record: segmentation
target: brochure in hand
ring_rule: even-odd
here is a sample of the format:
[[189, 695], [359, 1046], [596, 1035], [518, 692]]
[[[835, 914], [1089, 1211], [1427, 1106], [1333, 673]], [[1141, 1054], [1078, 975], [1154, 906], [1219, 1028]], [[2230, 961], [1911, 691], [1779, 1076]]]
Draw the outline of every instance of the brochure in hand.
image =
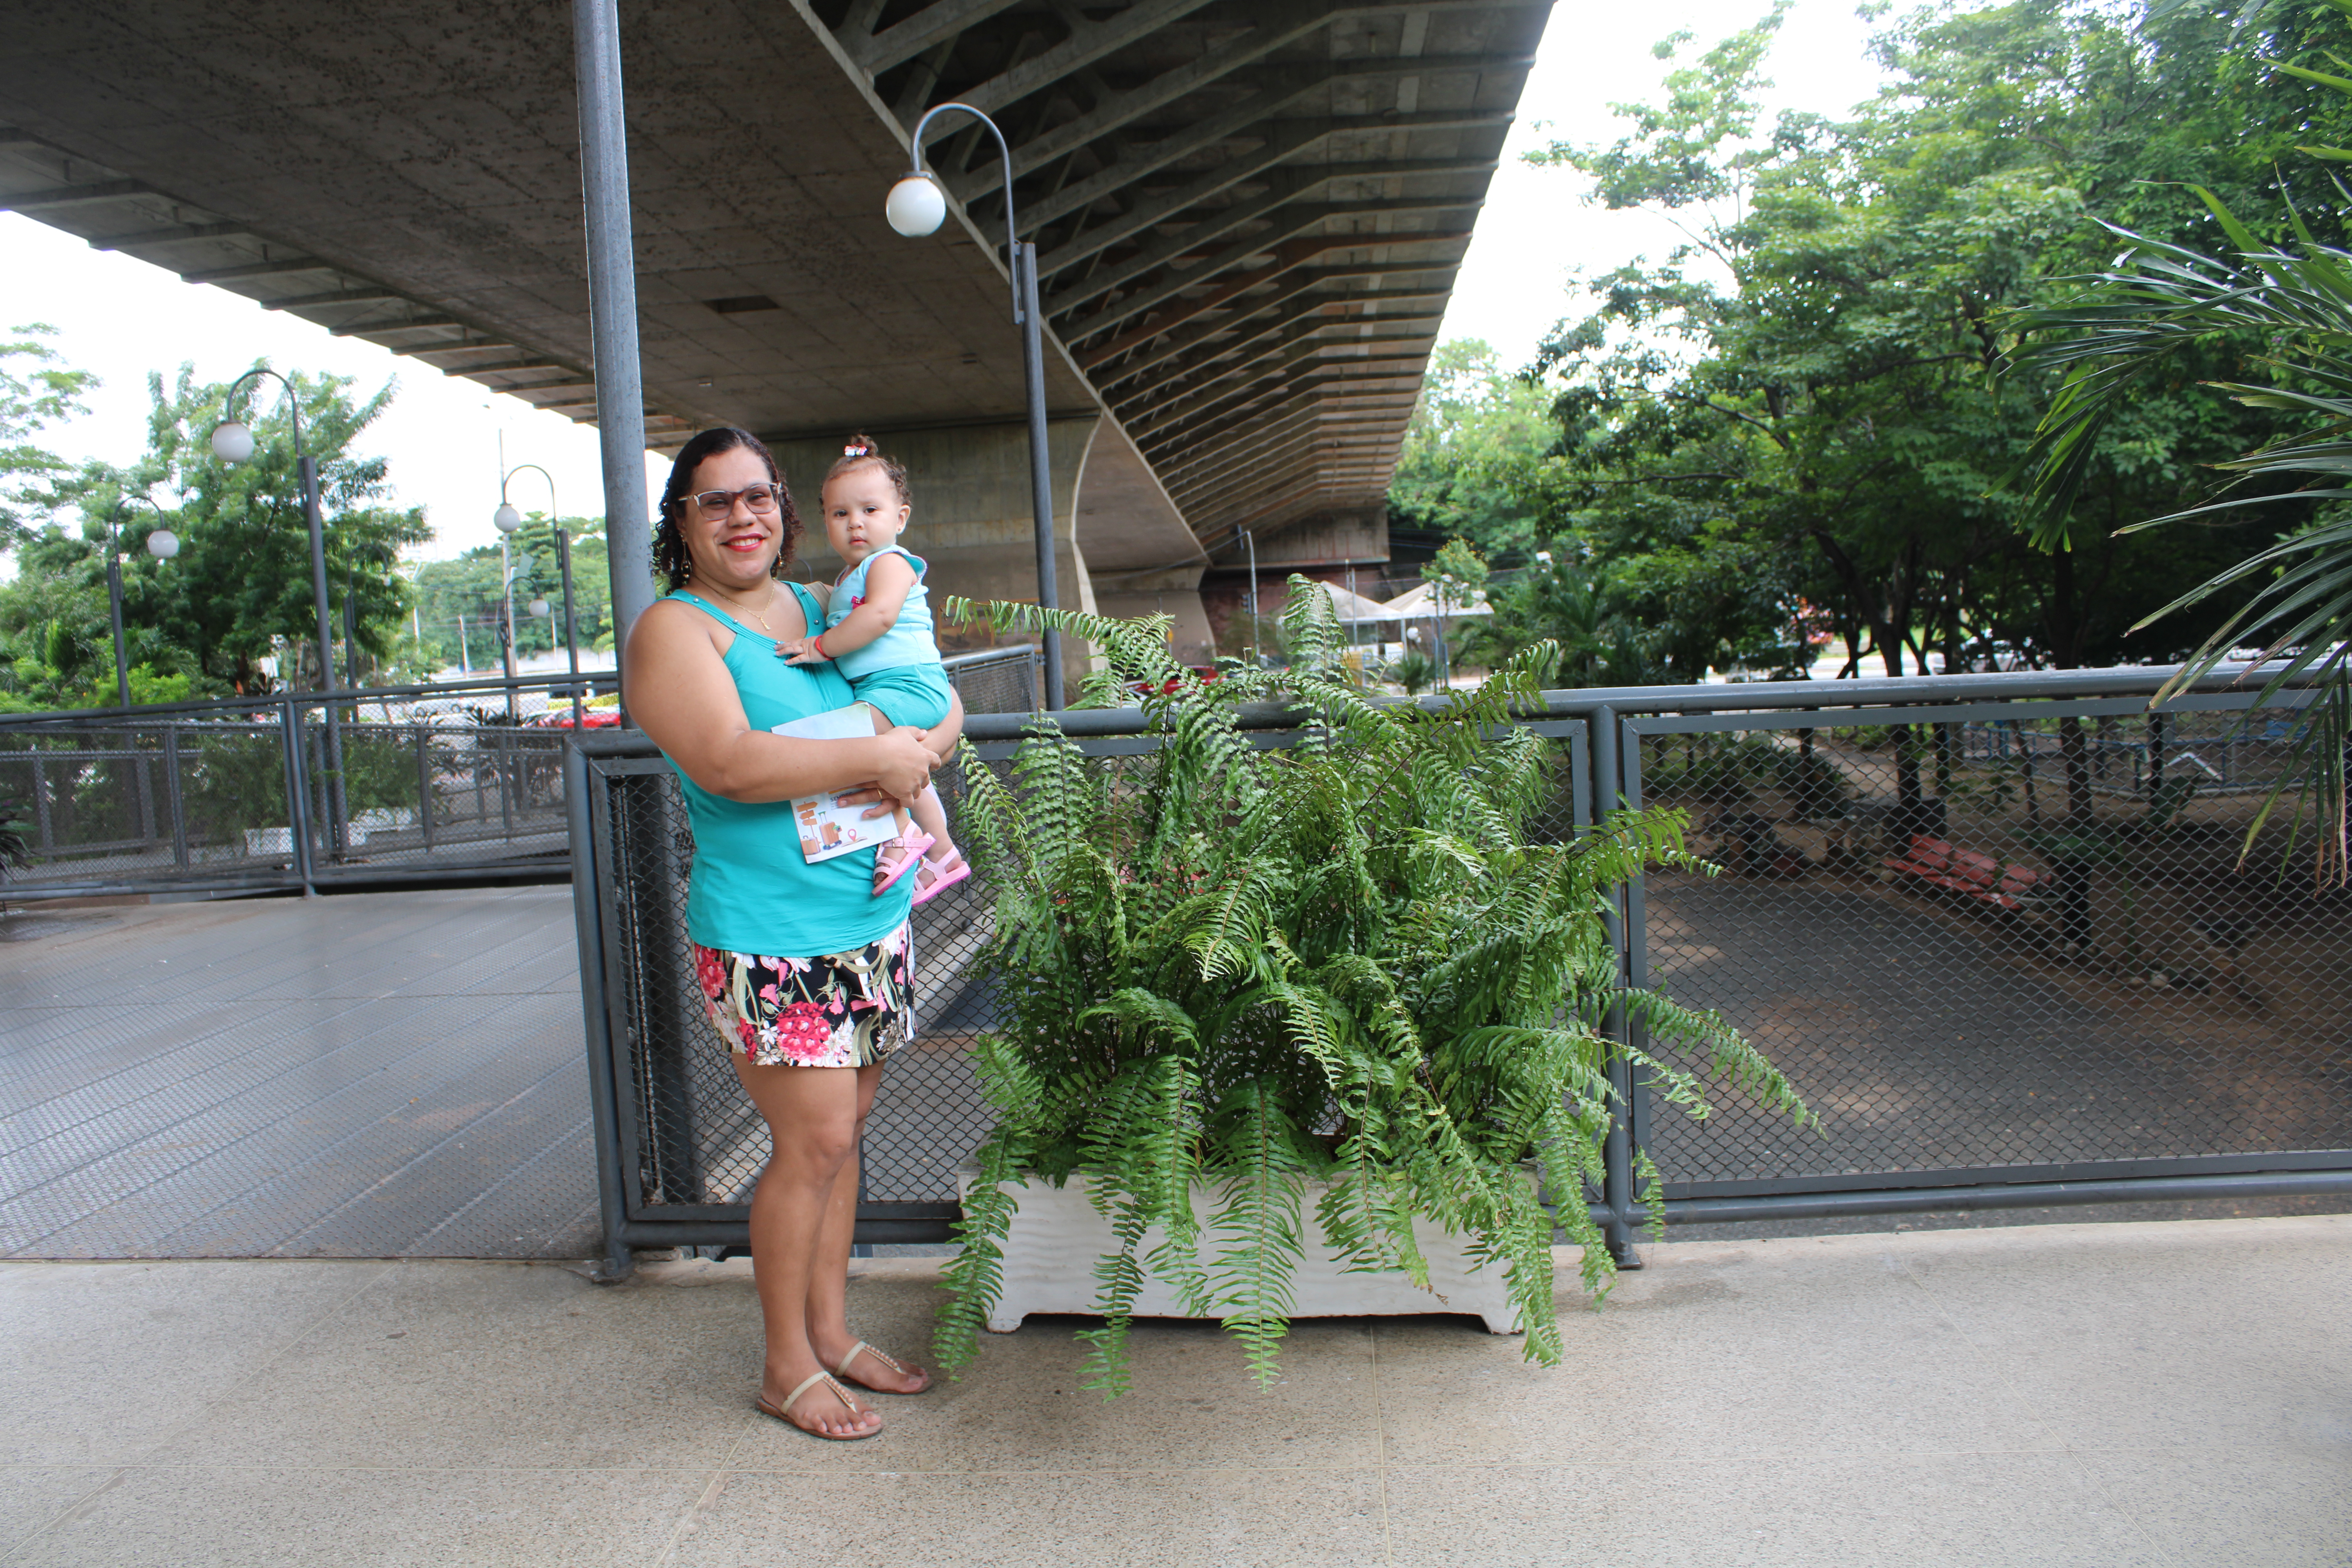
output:
[[[898, 824], [891, 815], [867, 818], [868, 805], [842, 805], [836, 795], [825, 794], [795, 798], [792, 805], [804, 858], [812, 865], [860, 850], [869, 851], [898, 835]], [[773, 733], [808, 739], [868, 739], [875, 734], [873, 710], [862, 702], [773, 726]]]

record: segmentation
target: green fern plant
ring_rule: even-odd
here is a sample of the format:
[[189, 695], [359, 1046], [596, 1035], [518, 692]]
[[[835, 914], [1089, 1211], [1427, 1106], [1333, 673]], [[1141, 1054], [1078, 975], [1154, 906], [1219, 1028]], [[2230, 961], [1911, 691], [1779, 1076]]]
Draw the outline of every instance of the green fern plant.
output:
[[[1566, 844], [1533, 841], [1532, 819], [1559, 795], [1549, 752], [1511, 718], [1538, 702], [1551, 647], [1529, 648], [1439, 707], [1376, 702], [1350, 684], [1328, 599], [1298, 578], [1282, 627], [1293, 667], [1278, 673], [1230, 666], [1205, 682], [1169, 658], [1165, 617], [1127, 622], [1017, 605], [950, 604], [950, 613], [1086, 638], [1101, 656], [1087, 700], [1112, 705], [1139, 689], [1159, 746], [1125, 777], [1084, 754], [1046, 715], [1033, 720], [1006, 774], [963, 755], [962, 847], [996, 893], [994, 934], [982, 960], [1008, 979], [1000, 1028], [975, 1047], [975, 1068], [996, 1115], [961, 1224], [937, 1352], [950, 1372], [969, 1364], [1000, 1285], [1003, 1243], [1024, 1177], [1061, 1183], [1080, 1171], [1118, 1245], [1100, 1261], [1086, 1385], [1111, 1396], [1127, 1387], [1129, 1320], [1148, 1275], [1234, 1332], [1260, 1379], [1275, 1376], [1313, 1187], [1323, 1234], [1349, 1269], [1399, 1271], [1426, 1288], [1415, 1216], [1462, 1238], [1474, 1261], [1501, 1269], [1535, 1361], [1559, 1360], [1551, 1247], [1557, 1224], [1581, 1247], [1585, 1287], [1604, 1293], [1614, 1267], [1587, 1202], [1612, 1115], [1612, 1052], [1641, 1061], [1665, 1100], [1704, 1117], [1708, 1087], [1697, 1074], [1606, 1038], [1599, 1026], [1612, 1005], [1627, 1005], [1656, 1039], [1696, 1048], [1718, 1082], [1807, 1118], [1786, 1079], [1717, 1016], [1622, 988], [1602, 920], [1610, 892], [1649, 866], [1692, 866], [1680, 811], [1617, 812]], [[1258, 750], [1241, 729], [1242, 705], [1258, 700], [1290, 704], [1301, 731], [1296, 747]], [[1194, 1215], [1195, 1186], [1213, 1195], [1204, 1221]]]

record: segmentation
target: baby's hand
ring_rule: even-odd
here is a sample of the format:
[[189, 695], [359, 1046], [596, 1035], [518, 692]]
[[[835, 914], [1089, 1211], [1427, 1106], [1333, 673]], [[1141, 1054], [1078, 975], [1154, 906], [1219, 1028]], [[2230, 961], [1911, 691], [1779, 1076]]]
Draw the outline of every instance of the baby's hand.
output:
[[777, 656], [794, 665], [805, 665], [829, 661], [820, 653], [810, 647], [810, 639], [791, 639], [778, 642], [776, 646]]

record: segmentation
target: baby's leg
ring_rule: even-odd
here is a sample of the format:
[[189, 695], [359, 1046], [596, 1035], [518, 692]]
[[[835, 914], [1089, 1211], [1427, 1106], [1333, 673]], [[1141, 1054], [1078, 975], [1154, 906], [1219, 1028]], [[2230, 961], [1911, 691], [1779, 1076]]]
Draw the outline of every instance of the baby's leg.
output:
[[[878, 736], [889, 733], [897, 727], [878, 708], [867, 702], [868, 711], [872, 716], [875, 733]], [[903, 837], [908, 827], [909, 813], [904, 806], [893, 813], [899, 834]], [[928, 795], [936, 795], [927, 784], [924, 794]]]

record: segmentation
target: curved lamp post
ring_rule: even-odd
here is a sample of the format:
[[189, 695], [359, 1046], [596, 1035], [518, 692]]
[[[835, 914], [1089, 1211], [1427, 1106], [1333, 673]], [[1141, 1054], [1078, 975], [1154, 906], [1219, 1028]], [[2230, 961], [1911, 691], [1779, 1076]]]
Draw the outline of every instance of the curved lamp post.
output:
[[[166, 513], [150, 496], [121, 496], [105, 516], [108, 531], [106, 563], [119, 706], [126, 710], [131, 706], [128, 685], [122, 582], [121, 573], [120, 523], [132, 500], [143, 501], [154, 510], [160, 521], [169, 521]], [[149, 532], [145, 548], [158, 561], [175, 558], [181, 545], [177, 535], [165, 525]]]
[[[501, 479], [501, 500], [492, 520], [502, 534], [509, 536], [522, 525], [523, 516], [508, 499], [507, 487], [514, 475], [527, 470], [539, 472], [547, 484], [550, 499], [550, 515], [558, 553], [564, 608], [564, 637], [572, 680], [572, 728], [578, 733], [583, 721], [579, 657], [575, 631], [575, 605], [568, 535], [562, 525], [551, 473], [537, 464], [521, 464], [507, 470]], [[534, 598], [528, 612], [536, 617], [548, 615], [546, 601]], [[508, 616], [512, 622], [510, 577], [508, 594]]]
[[[299, 400], [293, 384], [281, 374], [258, 365], [233, 380], [224, 395], [224, 416], [233, 409], [237, 392], [254, 379], [266, 376], [279, 382], [291, 415], [299, 480], [310, 542], [321, 691], [331, 699], [335, 688], [331, 623], [329, 607], [322, 520], [316, 464], [304, 444]], [[331, 700], [322, 703], [328, 752], [324, 771], [329, 787], [333, 851], [340, 858], [346, 845], [343, 772], [338, 718]], [[228, 464], [241, 464], [251, 458], [257, 446], [249, 425], [226, 416], [211, 433], [211, 447], [216, 458]]]
[[[1041, 318], [1034, 245], [1019, 241], [1014, 218], [1013, 174], [1009, 145], [1000, 128], [983, 111], [964, 103], [951, 102], [933, 106], [920, 118], [910, 137], [911, 170], [892, 187], [886, 202], [886, 216], [896, 233], [911, 238], [935, 234], [945, 219], [948, 205], [945, 192], [924, 166], [922, 147], [926, 130], [935, 117], [950, 111], [970, 114], [996, 139], [1002, 158], [1006, 230], [1010, 258], [1014, 324], [1021, 330], [1027, 402], [1039, 605], [1045, 609], [1058, 608], [1044, 379]], [[1063, 676], [1060, 636], [1050, 628], [1043, 632], [1044, 705], [1050, 710], [1062, 706]]]

